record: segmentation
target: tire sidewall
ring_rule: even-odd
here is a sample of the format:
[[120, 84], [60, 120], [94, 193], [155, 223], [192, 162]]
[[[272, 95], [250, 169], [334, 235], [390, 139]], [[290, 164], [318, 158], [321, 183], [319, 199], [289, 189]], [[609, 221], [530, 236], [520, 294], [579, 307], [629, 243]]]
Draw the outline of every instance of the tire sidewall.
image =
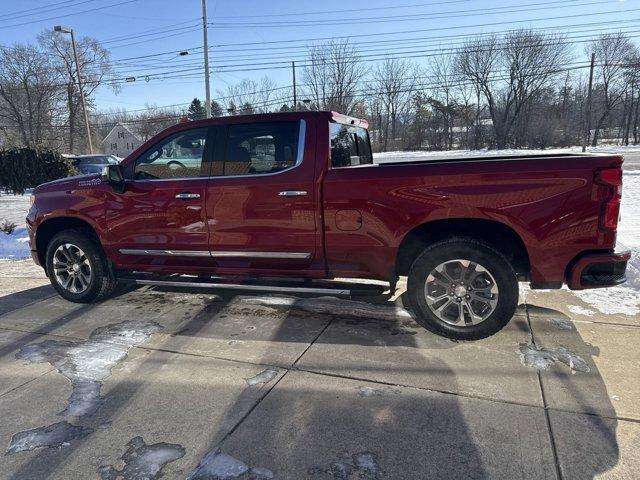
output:
[[[101, 292], [104, 273], [103, 261], [102, 254], [98, 247], [89, 239], [81, 233], [77, 232], [62, 232], [54, 236], [47, 247], [46, 254], [46, 268], [52, 285], [61, 296], [67, 300], [78, 303], [88, 303], [94, 301]], [[83, 293], [74, 293], [67, 290], [59, 284], [53, 272], [53, 257], [56, 250], [60, 245], [66, 243], [73, 244], [80, 248], [85, 254], [90, 264], [92, 274], [89, 286]]]
[[[518, 287], [516, 275], [508, 261], [499, 253], [485, 245], [479, 243], [462, 241], [454, 241], [435, 245], [427, 249], [417, 258], [412, 267], [408, 280], [408, 288], [409, 298], [418, 323], [434, 333], [457, 339], [474, 339], [483, 338], [495, 333], [504, 327], [513, 316], [518, 300]], [[443, 263], [455, 259], [463, 259], [476, 262], [489, 271], [495, 280], [497, 285], [499, 294], [496, 308], [487, 319], [477, 325], [467, 326], [458, 326], [447, 323], [436, 316], [431, 310], [427, 304], [424, 292], [426, 279], [433, 269]]]

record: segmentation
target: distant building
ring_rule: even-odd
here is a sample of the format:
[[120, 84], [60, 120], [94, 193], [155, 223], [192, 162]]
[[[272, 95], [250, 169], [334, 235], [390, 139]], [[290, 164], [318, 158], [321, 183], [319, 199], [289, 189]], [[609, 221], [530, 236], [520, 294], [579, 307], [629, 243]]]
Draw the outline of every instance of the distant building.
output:
[[143, 143], [124, 125], [120, 123], [117, 123], [102, 142], [104, 153], [124, 158]]

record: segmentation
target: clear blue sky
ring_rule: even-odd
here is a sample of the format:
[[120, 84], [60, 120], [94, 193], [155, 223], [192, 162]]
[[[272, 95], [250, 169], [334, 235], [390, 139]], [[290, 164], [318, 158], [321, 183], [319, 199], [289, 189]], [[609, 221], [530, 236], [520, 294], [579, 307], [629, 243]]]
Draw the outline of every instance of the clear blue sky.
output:
[[[314, 39], [350, 35], [370, 64], [386, 51], [414, 52], [397, 55], [425, 63], [425, 50], [454, 46], [461, 41], [450, 36], [499, 31], [521, 27], [560, 27], [573, 42], [579, 60], [583, 60], [584, 40], [602, 31], [613, 31], [618, 28], [636, 38], [640, 33], [640, 0], [525, 0], [518, 2], [503, 0], [350, 0], [325, 0], [321, 2], [278, 0], [208, 0], [209, 21], [217, 24], [209, 28], [212, 67], [212, 95], [243, 78], [257, 79], [268, 74], [281, 85], [291, 84], [291, 73], [284, 63], [258, 66], [265, 70], [237, 71], [247, 66], [222, 67], [233, 72], [220, 73], [221, 66], [243, 63], [281, 62], [305, 59], [305, 45], [314, 44]], [[123, 84], [119, 95], [103, 87], [93, 97], [99, 109], [114, 108], [136, 109], [148, 104], [165, 105], [189, 102], [195, 96], [204, 98], [204, 86], [201, 74], [202, 53], [201, 0], [33, 0], [26, 2], [0, 0], [0, 43], [35, 42], [38, 33], [58, 23], [74, 28], [78, 36], [92, 35], [110, 49], [117, 66], [117, 77], [136, 76], [136, 82]], [[189, 56], [181, 57], [175, 53], [181, 50], [190, 50]], [[132, 57], [160, 54], [152, 57], [123, 60]], [[160, 74], [170, 77], [190, 75], [186, 78], [164, 78]], [[295, 42], [277, 43], [286, 40]]]

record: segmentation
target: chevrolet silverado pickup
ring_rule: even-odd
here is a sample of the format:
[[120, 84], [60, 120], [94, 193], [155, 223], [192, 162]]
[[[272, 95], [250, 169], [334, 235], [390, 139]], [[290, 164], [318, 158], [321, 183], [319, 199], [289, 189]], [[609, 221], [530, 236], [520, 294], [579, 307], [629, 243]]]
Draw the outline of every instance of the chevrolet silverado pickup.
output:
[[616, 250], [616, 234], [622, 190], [622, 156], [561, 154], [433, 160], [376, 164], [373, 160], [366, 121], [331, 112], [296, 112], [215, 118], [175, 124], [142, 145], [119, 164], [108, 165], [100, 175], [83, 175], [43, 184], [35, 189], [27, 221], [33, 260], [43, 268], [59, 295], [72, 302], [95, 302], [110, 296], [119, 280], [133, 277], [140, 283], [305, 292], [325, 288], [337, 277], [385, 280], [393, 291], [399, 276], [408, 276], [405, 298], [418, 323], [434, 333], [457, 339], [479, 339], [497, 332], [510, 320], [518, 303], [518, 281], [530, 282], [531, 288], [559, 288], [564, 284], [573, 289], [613, 286], [624, 282], [628, 252]]

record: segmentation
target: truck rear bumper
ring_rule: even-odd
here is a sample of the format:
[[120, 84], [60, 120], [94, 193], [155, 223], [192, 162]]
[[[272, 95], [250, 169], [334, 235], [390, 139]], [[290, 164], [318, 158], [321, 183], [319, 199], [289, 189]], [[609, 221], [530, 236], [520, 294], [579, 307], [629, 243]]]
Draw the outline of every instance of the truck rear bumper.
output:
[[570, 289], [575, 290], [594, 288], [608, 287], [618, 285], [626, 281], [626, 267], [631, 255], [630, 250], [610, 253], [597, 253], [587, 254], [579, 258], [572, 266], [568, 274], [567, 283]]

